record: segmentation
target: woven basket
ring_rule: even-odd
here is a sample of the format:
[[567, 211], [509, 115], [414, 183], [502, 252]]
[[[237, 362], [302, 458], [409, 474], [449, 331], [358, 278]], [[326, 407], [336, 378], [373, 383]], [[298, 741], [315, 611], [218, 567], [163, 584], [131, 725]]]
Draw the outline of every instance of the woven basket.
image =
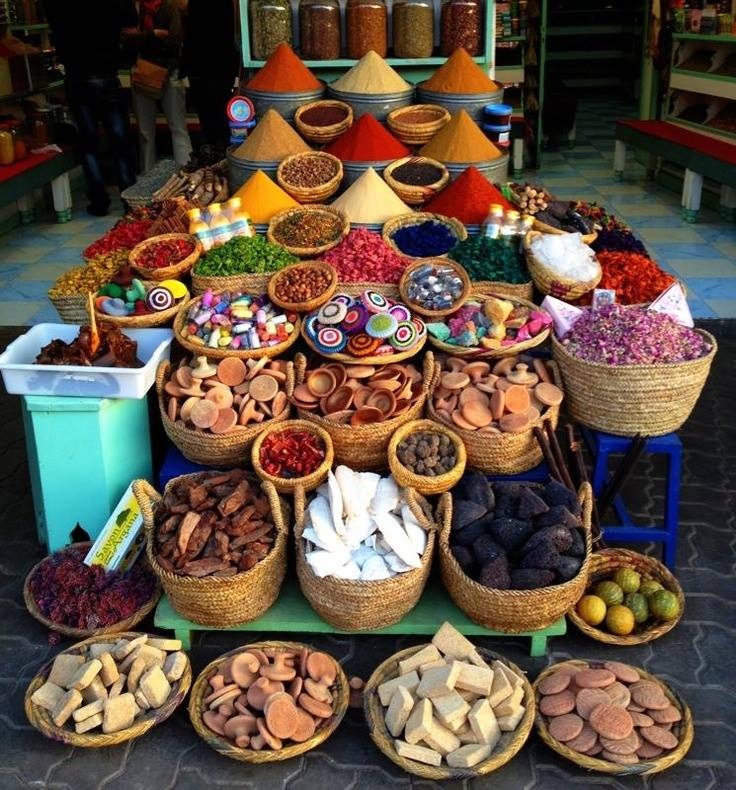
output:
[[[290, 195], [300, 203], [305, 204], [323, 203], [338, 190], [343, 177], [343, 168], [341, 160], [334, 156], [325, 152], [317, 151], [309, 151], [295, 154], [287, 157], [279, 164], [276, 175], [278, 184]], [[284, 177], [284, 168], [292, 162], [303, 160], [305, 162], [311, 159], [325, 159], [335, 167], [335, 173], [328, 181], [313, 187], [302, 187], [289, 182]]]
[[[168, 309], [144, 315], [116, 316], [108, 315], [100, 311], [95, 306], [95, 313], [98, 321], [103, 321], [110, 324], [124, 328], [138, 329], [165, 326], [172, 323], [182, 303], [189, 301], [190, 297], [188, 289], [185, 295], [174, 301], [174, 304]], [[154, 287], [156, 283], [145, 282], [144, 285]]]
[[[298, 416], [302, 419], [319, 425], [331, 436], [335, 460], [335, 464], [346, 464], [356, 471], [377, 470], [386, 469], [388, 448], [392, 436], [397, 429], [409, 421], [417, 419], [421, 416], [431, 382], [434, 365], [434, 355], [428, 351], [423, 360], [423, 373], [422, 392], [414, 401], [409, 409], [403, 414], [383, 422], [356, 426], [341, 424], [317, 415], [309, 411], [298, 409]], [[295, 378], [297, 384], [304, 383], [307, 363], [306, 357], [299, 352], [294, 358]]]
[[[133, 248], [129, 255], [129, 263], [142, 278], [159, 282], [169, 279], [176, 279], [188, 273], [197, 262], [203, 251], [202, 244], [196, 236], [180, 233], [168, 233], [146, 239]], [[194, 250], [187, 256], [175, 265], [153, 269], [138, 265], [138, 261], [143, 251], [154, 244], [164, 241], [174, 241], [177, 240], [186, 240], [194, 243]]]
[[[406, 423], [398, 428], [391, 438], [388, 449], [388, 461], [390, 469], [396, 481], [400, 486], [412, 488], [424, 495], [437, 495], [450, 490], [460, 479], [464, 472], [467, 460], [465, 446], [462, 439], [453, 431], [443, 424], [429, 420], [417, 420]], [[397, 447], [410, 434], [424, 431], [441, 434], [449, 437], [455, 447], [456, 455], [456, 464], [449, 472], [433, 477], [416, 474], [402, 464], [397, 457]]]
[[[319, 100], [302, 105], [297, 110], [294, 117], [294, 122], [297, 130], [303, 138], [310, 142], [321, 145], [328, 145], [352, 126], [354, 118], [352, 107], [344, 102], [335, 100]], [[344, 109], [347, 114], [343, 121], [327, 126], [315, 126], [304, 123], [301, 117], [306, 111], [317, 106], [322, 107], [338, 107]]]
[[[444, 188], [449, 181], [449, 172], [442, 162], [429, 158], [418, 156], [408, 156], [392, 162], [384, 171], [383, 175], [384, 179], [396, 194], [408, 205], [421, 205], [427, 202]], [[396, 169], [407, 163], [432, 165], [440, 170], [441, 174], [438, 180], [428, 185], [410, 185], [396, 179], [393, 174]]]
[[[582, 754], [573, 750], [550, 735], [547, 725], [541, 713], [537, 710], [535, 722], [539, 736], [551, 749], [564, 758], [589, 771], [620, 776], [649, 775], [661, 772], [679, 763], [690, 749], [694, 736], [692, 714], [690, 708], [675, 691], [655, 676], [638, 667], [635, 667], [641, 678], [655, 683], [660, 687], [670, 703], [680, 711], [683, 719], [673, 725], [672, 731], [680, 741], [675, 749], [660, 757], [650, 760], [643, 760], [633, 765], [622, 765]], [[534, 682], [535, 699], [539, 699], [538, 687], [543, 680], [561, 667], [568, 667], [580, 669], [590, 666], [603, 666], [599, 663], [574, 660], [569, 660], [552, 665], [543, 671]]]
[[302, 336], [304, 341], [309, 347], [313, 351], [331, 362], [339, 362], [345, 364], [372, 365], [386, 365], [400, 362], [411, 358], [417, 355], [425, 345], [427, 338], [427, 334], [418, 340], [417, 344], [411, 348], [404, 351], [387, 354], [360, 357], [356, 357], [342, 352], [326, 354], [317, 347], [307, 333], [304, 323], [302, 323]]
[[664, 588], [676, 595], [680, 609], [679, 615], [673, 620], [644, 628], [641, 632], [633, 633], [627, 636], [619, 636], [587, 624], [579, 616], [574, 606], [567, 613], [568, 618], [586, 635], [600, 642], [620, 646], [638, 645], [655, 640], [672, 630], [682, 618], [685, 605], [685, 598], [680, 584], [671, 572], [655, 558], [622, 548], [608, 548], [592, 554], [589, 576], [590, 585], [607, 578], [619, 568], [631, 568], [641, 575], [642, 580], [654, 580], [662, 584]]
[[[334, 460], [334, 455], [332, 441], [328, 432], [315, 423], [297, 419], [269, 425], [256, 437], [251, 449], [251, 467], [261, 479], [271, 482], [275, 489], [281, 493], [293, 493], [297, 487], [307, 491], [311, 491], [323, 483], [326, 478]], [[316, 470], [306, 476], [287, 479], [270, 474], [264, 470], [260, 461], [260, 450], [263, 442], [268, 435], [285, 431], [305, 431], [315, 436], [323, 442], [325, 449], [325, 458]]]
[[389, 626], [402, 620], [418, 603], [430, 573], [435, 542], [436, 525], [425, 516], [427, 503], [411, 490], [405, 490], [411, 512], [427, 532], [427, 544], [421, 559], [421, 567], [397, 574], [389, 579], [372, 581], [339, 579], [332, 576], [321, 578], [315, 574], [306, 559], [303, 534], [306, 504], [304, 493], [300, 488], [295, 491], [295, 536], [297, 573], [301, 590], [313, 608], [321, 618], [337, 629], [351, 631], [368, 631]]
[[48, 297], [63, 322], [68, 324], [83, 325], [89, 323], [88, 296], [79, 294], [59, 297], [54, 297], [49, 294]]
[[236, 655], [249, 649], [260, 649], [268, 654], [272, 651], [282, 652], [286, 651], [298, 654], [304, 647], [313, 648], [302, 643], [278, 641], [248, 643], [222, 655], [207, 665], [197, 678], [192, 688], [188, 708], [191, 722], [197, 734], [213, 749], [221, 755], [243, 762], [258, 764], [278, 762], [290, 759], [305, 753], [318, 746], [328, 739], [340, 724], [347, 710], [350, 693], [349, 683], [339, 662], [335, 660], [337, 674], [335, 682], [330, 689], [333, 697], [333, 713], [330, 718], [322, 720], [313, 737], [302, 743], [293, 743], [279, 750], [265, 749], [258, 751], [247, 748], [239, 748], [235, 744], [211, 731], [202, 721], [203, 701], [208, 693], [208, 681], [220, 666]]
[[[24, 703], [26, 716], [31, 725], [47, 737], [55, 741], [77, 747], [94, 748], [114, 746], [138, 738], [157, 725], [169, 718], [183, 701], [190, 687], [192, 678], [190, 664], [188, 660], [182, 677], [172, 685], [172, 690], [166, 702], [159, 708], [149, 710], [136, 719], [132, 726], [119, 732], [106, 734], [98, 730], [80, 734], [69, 728], [69, 724], [58, 728], [53, 722], [50, 712], [30, 702], [32, 695], [45, 683], [53, 665], [54, 658], [44, 665], [31, 682], [26, 691]], [[105, 643], [113, 645], [121, 638], [132, 639], [142, 636], [140, 632], [118, 632], [118, 633], [92, 637], [74, 645], [58, 654], [79, 654], [84, 647], [91, 644]]]
[[[533, 230], [536, 231], [547, 234], [559, 235], [569, 232], [542, 222], [535, 218], [533, 225]], [[584, 243], [590, 245], [596, 240], [598, 235], [597, 232], [594, 231], [588, 234], [581, 234]]]
[[203, 356], [214, 359], [222, 359], [232, 356], [244, 359], [266, 357], [273, 358], [282, 354], [292, 346], [298, 340], [301, 321], [298, 316], [294, 322], [294, 329], [287, 340], [272, 346], [265, 346], [255, 349], [243, 349], [235, 350], [227, 348], [211, 348], [206, 345], [199, 345], [189, 340], [189, 335], [186, 328], [188, 312], [191, 307], [201, 299], [196, 297], [181, 306], [174, 321], [173, 327], [174, 337], [182, 347], [196, 355]]
[[[331, 206], [320, 204], [313, 204], [286, 209], [275, 214], [269, 223], [267, 234], [268, 242], [279, 245], [292, 254], [302, 258], [315, 258], [338, 245], [347, 235], [350, 229], [350, 222], [346, 215], [341, 211]], [[327, 214], [338, 217], [342, 224], [341, 232], [335, 239], [313, 247], [303, 247], [289, 246], [276, 238], [276, 231], [280, 223], [289, 217], [296, 215], [303, 216], [310, 213], [316, 213]]]
[[471, 294], [486, 294], [491, 293], [505, 295], [528, 302], [533, 301], [534, 292], [533, 283], [530, 281], [526, 283], [517, 284], [495, 281], [471, 281], [472, 290]]
[[[534, 427], [544, 428], [545, 422], [550, 422], [552, 428], [556, 429], [559, 417], [560, 406], [551, 406], [546, 408], [540, 418], [525, 431], [518, 433], [485, 434], [461, 428], [453, 424], [452, 429], [462, 439], [467, 455], [467, 466], [478, 470], [488, 475], [513, 475], [528, 471], [542, 462], [543, 454], [533, 432]], [[427, 417], [440, 424], [446, 424], [436, 412], [433, 399], [434, 391], [439, 384], [439, 379], [442, 371], [439, 363], [435, 365], [435, 372], [427, 401]], [[553, 362], [547, 363], [556, 386], [563, 388], [557, 365]]]
[[372, 290], [377, 292], [388, 298], [395, 300], [399, 300], [400, 296], [398, 284], [373, 282], [368, 282], [350, 283], [340, 282], [338, 287], [340, 293], [344, 293], [353, 297], [357, 297], [367, 290]]
[[596, 287], [602, 278], [602, 270], [596, 259], [597, 273], [592, 279], [585, 281], [576, 280], [562, 276], [554, 272], [541, 262], [531, 251], [531, 245], [534, 240], [545, 234], [533, 230], [528, 232], [524, 239], [524, 249], [528, 270], [537, 289], [544, 295], [550, 295], [569, 302], [575, 301]]
[[487, 775], [505, 765], [522, 749], [528, 738], [534, 721], [536, 707], [533, 688], [521, 669], [503, 656], [479, 646], [476, 650], [487, 663], [496, 660], [501, 661], [522, 679], [524, 694], [522, 703], [526, 711], [514, 732], [504, 732], [489, 758], [470, 768], [453, 768], [445, 764], [438, 766], [430, 766], [398, 755], [394, 746], [394, 739], [386, 727], [384, 710], [377, 691], [380, 684], [399, 676], [399, 662], [412, 656], [428, 645], [418, 645], [398, 652], [379, 665], [367, 681], [363, 694], [363, 707], [371, 738], [384, 755], [405, 771], [423, 778], [437, 781], [452, 780], [469, 780]]
[[[413, 311], [423, 317], [431, 319], [444, 317], [451, 314], [457, 310], [459, 305], [465, 302], [469, 297], [472, 291], [471, 281], [463, 266], [447, 258], [440, 257], [436, 258], [424, 258], [408, 266], [404, 271], [399, 283], [399, 290], [402, 301]], [[409, 295], [409, 283], [412, 273], [417, 269], [428, 265], [433, 265], [451, 268], [458, 277], [462, 280], [463, 286], [462, 292], [450, 308], [435, 310], [429, 309], [411, 299]]]
[[[467, 358], [481, 358], [486, 359], [513, 356], [540, 345], [546, 341], [550, 334], [550, 329], [545, 329], [534, 337], [511, 346], [506, 346], [496, 349], [487, 349], [483, 347], [466, 347], [450, 344], [440, 340], [428, 333], [429, 341], [433, 346], [451, 356]], [[482, 293], [475, 292], [468, 298], [472, 300], [480, 300], [486, 296], [493, 296], [510, 301], [516, 305], [522, 305], [534, 310], [541, 309], [530, 301], [512, 295], [508, 293]]]
[[567, 411], [573, 420], [600, 431], [621, 436], [657, 436], [676, 431], [687, 421], [701, 393], [717, 350], [717, 343], [714, 337], [704, 330], [696, 329], [712, 346], [709, 353], [699, 359], [678, 363], [614, 366], [582, 360], [574, 356], [552, 335], [552, 356], [559, 366], [564, 384]]
[[[400, 255], [411, 258], [398, 247], [393, 240], [393, 236], [399, 229], [432, 221], [447, 227], [452, 234], [456, 237], [458, 242], [467, 240], [467, 231], [464, 225], [456, 219], [442, 215], [428, 212], [416, 212], [409, 214], [404, 214], [387, 221], [383, 226], [382, 237], [385, 243], [393, 250]], [[431, 256], [435, 257], [446, 257], [444, 256]]]
[[[262, 488], [270, 501], [272, 518], [275, 526], [276, 538], [269, 554], [251, 569], [228, 577], [208, 577], [198, 578], [180, 575], [167, 571], [157, 563], [154, 553], [154, 511], [162, 501], [161, 495], [145, 480], [135, 480], [133, 490], [143, 514], [147, 545], [146, 549], [149, 562], [160, 580], [174, 610], [186, 619], [204, 626], [227, 628], [255, 620], [266, 612], [277, 599], [286, 572], [289, 510], [270, 483], [262, 482]], [[168, 482], [164, 494], [182, 477], [199, 478], [199, 473], [174, 478]]]
[[208, 290], [218, 293], [227, 291], [231, 292], [252, 293], [260, 294], [266, 292], [272, 273], [260, 274], [241, 274], [226, 276], [201, 276], [192, 271], [192, 293], [196, 296], [203, 294]]
[[[291, 404], [277, 417], [247, 426], [240, 426], [235, 430], [225, 434], [214, 434], [190, 429], [170, 419], [164, 404], [164, 386], [170, 377], [171, 365], [167, 359], [160, 363], [156, 373], [156, 386], [160, 416], [166, 435], [187, 459], [194, 463], [209, 466], [235, 466], [243, 463], [248, 457], [249, 449], [257, 436], [272, 425], [288, 419], [291, 412]], [[294, 371], [292, 362], [287, 362], [285, 392], [290, 400], [293, 393], [294, 381]]]
[[[337, 289], [338, 283], [338, 275], [336, 269], [329, 264], [318, 260], [313, 261], [302, 261], [286, 267], [273, 274], [269, 279], [267, 286], [267, 291], [270, 301], [285, 310], [292, 312], [310, 312], [316, 310], [332, 298]], [[277, 296], [276, 290], [279, 279], [286, 273], [300, 268], [305, 269], [317, 269], [327, 274], [331, 280], [327, 289], [317, 296], [305, 302], [285, 302]]]
[[[46, 627], [64, 636], [76, 639], [86, 639], [124, 632], [132, 629], [142, 621], [155, 607], [161, 595], [161, 586], [157, 579], [152, 596], [132, 615], [110, 626], [94, 629], [82, 629], [55, 622], [49, 619], [41, 612], [31, 591], [30, 586], [31, 580], [36, 571], [45, 563], [49, 561], [51, 557], [46, 557], [38, 563], [30, 570], [25, 579], [23, 589], [23, 597], [28, 613]], [[88, 550], [94, 544], [90, 541], [71, 544], [63, 549], [76, 548]], [[150, 570], [150, 565], [144, 556], [138, 560]]]
[[592, 551], [591, 527], [592, 493], [590, 484], [583, 484], [578, 493], [582, 506], [582, 525], [585, 536], [586, 555], [579, 572], [574, 578], [566, 582], [539, 589], [523, 590], [502, 590], [485, 587], [466, 575], [451, 552], [449, 542], [452, 511], [452, 501], [449, 494], [443, 496], [444, 516], [439, 538], [439, 552], [441, 576], [445, 586], [456, 605], [473, 621], [487, 628], [512, 633], [517, 633], [546, 628], [565, 614], [582, 596], [587, 585]]
[[[448, 110], [438, 105], [426, 104], [405, 106], [392, 111], [387, 117], [387, 124], [392, 132], [399, 140], [407, 145], [416, 147], [424, 145], [441, 129], [452, 119]], [[422, 123], [412, 123], [404, 120], [408, 114], [419, 111], [430, 113], [434, 115], [436, 119]]]

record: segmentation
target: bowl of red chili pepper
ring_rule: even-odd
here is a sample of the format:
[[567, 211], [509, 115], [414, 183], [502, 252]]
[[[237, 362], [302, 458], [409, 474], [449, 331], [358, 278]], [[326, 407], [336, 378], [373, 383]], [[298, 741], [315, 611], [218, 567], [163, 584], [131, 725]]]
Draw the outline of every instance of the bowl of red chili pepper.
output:
[[129, 256], [129, 263], [142, 278], [157, 281], [161, 281], [178, 277], [187, 273], [193, 268], [203, 251], [201, 243], [195, 236], [183, 233], [168, 233], [151, 237], [141, 242], [132, 249]]
[[270, 481], [279, 493], [291, 493], [298, 487], [305, 492], [315, 489], [325, 480], [334, 460], [333, 443], [328, 432], [316, 424], [303, 420], [288, 420], [273, 424], [256, 437], [251, 449], [251, 460], [253, 469], [261, 479]]

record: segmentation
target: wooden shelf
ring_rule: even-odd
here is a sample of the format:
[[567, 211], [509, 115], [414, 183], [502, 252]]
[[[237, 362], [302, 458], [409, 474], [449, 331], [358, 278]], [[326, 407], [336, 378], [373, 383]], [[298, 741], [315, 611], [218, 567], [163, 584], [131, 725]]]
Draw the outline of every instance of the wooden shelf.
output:
[[12, 31], [39, 32], [47, 31], [50, 30], [50, 26], [46, 23], [42, 23], [24, 24], [20, 23], [18, 24], [10, 25], [9, 28]]
[[58, 80], [41, 87], [37, 87], [24, 91], [0, 96], [0, 103], [5, 103], [22, 99], [32, 95], [44, 93], [51, 90], [63, 87], [64, 85], [64, 80]]
[[736, 43], [736, 34], [713, 34], [713, 35], [694, 33], [674, 33], [672, 37], [676, 40], [683, 40], [702, 41], [712, 43]]
[[713, 127], [679, 118], [673, 115], [668, 115], [666, 118], [667, 121], [680, 126], [697, 131], [705, 135], [716, 139], [725, 140], [736, 140], [736, 132], [729, 132], [725, 130], [720, 130]]
[[[393, 66], [418, 66], [441, 65], [448, 59], [443, 56], [432, 56], [427, 58], [404, 58], [388, 57], [385, 59], [387, 63]], [[356, 59], [344, 58], [333, 60], [304, 60], [303, 62], [309, 69], [330, 68], [349, 68], [353, 66], [358, 62]], [[246, 68], [260, 68], [267, 62], [263, 60], [250, 60], [244, 64]], [[472, 58], [477, 64], [485, 64], [486, 58], [482, 56]]]
[[670, 81], [670, 88], [698, 93], [731, 100], [736, 100], [736, 78], [730, 76], [714, 74], [706, 72], [699, 72], [677, 69], [672, 69]]

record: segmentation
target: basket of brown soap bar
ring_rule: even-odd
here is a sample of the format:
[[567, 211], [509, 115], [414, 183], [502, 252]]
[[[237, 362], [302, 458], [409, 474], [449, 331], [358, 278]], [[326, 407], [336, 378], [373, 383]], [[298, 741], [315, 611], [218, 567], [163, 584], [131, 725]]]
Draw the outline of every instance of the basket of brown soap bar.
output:
[[25, 697], [25, 711], [29, 722], [44, 735], [56, 741], [80, 747], [107, 747], [137, 738], [170, 716], [184, 699], [191, 685], [191, 669], [188, 657], [181, 649], [181, 641], [135, 632], [96, 637], [80, 642], [59, 654], [42, 668], [28, 687]]
[[331, 656], [300, 643], [272, 641], [245, 645], [221, 656], [209, 664], [195, 681], [189, 701], [189, 714], [195, 730], [209, 746], [225, 756], [245, 762], [262, 763], [286, 760], [304, 753], [321, 744], [335, 731], [347, 709], [350, 692], [348, 680], [338, 662]]

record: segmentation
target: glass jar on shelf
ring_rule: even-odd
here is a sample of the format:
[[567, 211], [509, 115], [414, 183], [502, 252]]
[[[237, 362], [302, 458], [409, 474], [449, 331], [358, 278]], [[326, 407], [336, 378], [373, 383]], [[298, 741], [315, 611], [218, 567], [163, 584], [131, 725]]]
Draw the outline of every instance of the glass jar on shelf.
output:
[[23, 160], [28, 156], [28, 149], [25, 130], [21, 121], [17, 120], [12, 120], [7, 122], [8, 129], [13, 136], [14, 148], [14, 157], [15, 161]]
[[337, 0], [300, 0], [299, 8], [300, 44], [301, 55], [303, 59], [324, 60], [335, 60], [340, 57], [341, 41], [341, 26], [340, 7]]
[[372, 50], [382, 57], [386, 56], [388, 49], [388, 11], [384, 0], [347, 0], [346, 13], [347, 57], [359, 59], [368, 52]]
[[292, 9], [289, 0], [250, 0], [249, 6], [250, 20], [252, 57], [257, 60], [266, 60], [280, 43], [285, 43], [291, 46], [293, 41], [292, 34]]
[[441, 54], [446, 57], [450, 55], [458, 48], [463, 47], [472, 57], [482, 54], [481, 49], [483, 22], [483, 9], [481, 0], [443, 0], [441, 8], [440, 31], [440, 38]]
[[41, 148], [54, 142], [53, 123], [53, 110], [48, 107], [40, 107], [31, 112], [29, 118], [29, 124], [30, 134], [29, 138], [30, 148], [33, 150]]
[[395, 57], [408, 58], [424, 58], [432, 56], [434, 47], [434, 6], [432, 0], [395, 0], [393, 4], [393, 49]]
[[14, 138], [6, 123], [4, 123], [0, 125], [0, 165], [11, 165], [15, 160]]

